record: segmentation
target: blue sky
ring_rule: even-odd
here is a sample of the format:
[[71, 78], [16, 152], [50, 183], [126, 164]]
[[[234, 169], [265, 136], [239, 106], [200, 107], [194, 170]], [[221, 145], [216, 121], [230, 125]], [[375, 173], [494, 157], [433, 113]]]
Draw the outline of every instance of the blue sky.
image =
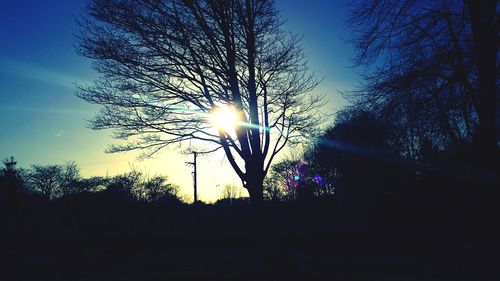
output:
[[[183, 163], [190, 159], [174, 149], [162, 153], [153, 159], [137, 162], [135, 153], [117, 154], [112, 155], [104, 153], [106, 146], [116, 142], [108, 131], [92, 131], [86, 127], [86, 120], [91, 118], [99, 107], [85, 102], [75, 96], [74, 83], [90, 82], [98, 76], [91, 68], [91, 62], [75, 53], [74, 47], [75, 41], [74, 36], [79, 30], [74, 18], [82, 11], [85, 0], [51, 0], [41, 1], [1, 0], [0, 8], [0, 158], [14, 156], [21, 167], [28, 167], [33, 164], [50, 164], [74, 161], [80, 166], [84, 176], [104, 176], [129, 171], [132, 166], [152, 174], [165, 174], [175, 183], [179, 184], [187, 194], [192, 186], [190, 171]], [[311, 0], [307, 1], [291, 0], [277, 0], [276, 4], [286, 22], [284, 28], [294, 33], [304, 35], [303, 46], [311, 67], [324, 81], [316, 90], [328, 95], [330, 102], [327, 109], [331, 112], [342, 107], [346, 103], [336, 91], [349, 89], [356, 83], [357, 75], [350, 65], [354, 50], [344, 41], [350, 37], [349, 29], [344, 24], [347, 13], [346, 1]], [[200, 162], [200, 197], [208, 201], [214, 201], [220, 192], [217, 188], [231, 182], [239, 183], [221, 154], [202, 158]], [[220, 167], [221, 175], [215, 180], [206, 167]]]

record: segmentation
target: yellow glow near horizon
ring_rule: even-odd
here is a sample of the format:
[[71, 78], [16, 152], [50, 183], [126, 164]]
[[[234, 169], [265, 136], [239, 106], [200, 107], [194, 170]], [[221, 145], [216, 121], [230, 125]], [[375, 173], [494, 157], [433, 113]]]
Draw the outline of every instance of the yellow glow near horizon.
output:
[[212, 112], [210, 116], [210, 123], [219, 129], [226, 132], [230, 132], [235, 129], [239, 121], [238, 115], [235, 109], [231, 107], [226, 106], [222, 107], [218, 107], [214, 110]]

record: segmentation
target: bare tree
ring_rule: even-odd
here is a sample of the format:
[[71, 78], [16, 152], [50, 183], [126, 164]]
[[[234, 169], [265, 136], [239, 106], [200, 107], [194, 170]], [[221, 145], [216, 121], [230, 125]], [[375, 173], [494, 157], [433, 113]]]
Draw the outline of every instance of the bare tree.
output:
[[221, 198], [224, 199], [228, 199], [230, 200], [241, 197], [241, 191], [240, 189], [237, 185], [233, 184], [226, 184], [223, 188], [221, 192]]
[[81, 180], [79, 167], [77, 166], [75, 162], [67, 162], [61, 169], [61, 173], [60, 180], [61, 180], [59, 189], [62, 196], [64, 196], [84, 191], [80, 189], [81, 187], [80, 180]]
[[357, 35], [354, 42], [359, 51], [357, 63], [370, 67], [365, 84], [352, 96], [355, 100], [392, 118], [399, 127], [407, 153], [413, 154], [425, 140], [432, 140], [434, 145], [441, 149], [448, 147], [456, 148], [465, 143], [475, 143], [484, 161], [497, 153], [498, 130], [495, 126], [495, 108], [498, 104], [499, 52], [499, 24], [500, 20], [497, 0], [435, 1], [421, 1], [411, 0], [397, 1], [361, 0], [354, 8], [351, 23], [354, 27]]
[[37, 192], [47, 199], [51, 199], [57, 197], [60, 190], [60, 185], [62, 181], [62, 177], [63, 171], [61, 166], [57, 165], [49, 165], [45, 166], [37, 165], [33, 165], [31, 170], [28, 173], [28, 185], [33, 191]]
[[178, 187], [168, 182], [168, 178], [164, 176], [155, 176], [151, 178], [146, 180], [145, 180], [143, 184], [142, 189], [146, 192], [147, 200], [153, 202], [168, 198], [173, 198], [177, 199], [178, 193]]
[[34, 191], [39, 193], [46, 198], [51, 199], [69, 195], [85, 191], [88, 191], [82, 187], [82, 182], [78, 166], [73, 162], [68, 162], [63, 165], [48, 165], [44, 166], [40, 165], [33, 165], [29, 171], [28, 169], [27, 178], [28, 186]]
[[310, 93], [319, 82], [308, 70], [299, 38], [282, 31], [281, 22], [272, 0], [179, 0], [167, 1], [145, 0], [130, 1], [116, 0], [90, 0], [87, 9], [88, 16], [82, 17], [78, 53], [94, 60], [94, 68], [103, 75], [93, 86], [79, 88], [78, 95], [89, 102], [105, 106], [91, 123], [93, 129], [114, 129], [117, 138], [130, 140], [126, 145], [109, 147], [111, 152], [141, 149], [146, 157], [173, 143], [191, 142], [209, 144], [203, 152], [211, 152], [222, 148], [229, 162], [248, 191], [254, 204], [259, 206], [263, 199], [263, 180], [275, 156], [288, 144], [295, 144], [316, 133], [323, 117], [318, 111], [325, 99]]

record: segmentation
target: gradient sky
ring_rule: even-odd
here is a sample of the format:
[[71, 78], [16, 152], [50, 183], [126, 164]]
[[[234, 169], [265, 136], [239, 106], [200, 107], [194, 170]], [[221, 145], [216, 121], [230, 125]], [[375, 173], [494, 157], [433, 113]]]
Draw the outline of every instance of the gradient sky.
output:
[[[75, 39], [73, 35], [79, 31], [74, 17], [82, 10], [86, 0], [1, 0], [0, 8], [0, 158], [15, 156], [20, 167], [28, 168], [33, 164], [58, 164], [73, 160], [79, 165], [83, 176], [110, 176], [129, 171], [133, 167], [153, 175], [158, 174], [167, 175], [171, 181], [181, 186], [181, 193], [192, 194], [191, 170], [183, 162], [190, 161], [192, 156], [183, 155], [175, 148], [162, 152], [153, 159], [137, 161], [137, 153], [106, 154], [104, 150], [109, 144], [118, 142], [111, 137], [111, 131], [94, 131], [86, 127], [86, 120], [90, 119], [99, 108], [75, 97], [74, 82], [84, 83], [93, 81], [99, 75], [91, 69], [91, 61], [76, 54], [74, 50]], [[303, 46], [311, 67], [325, 81], [315, 90], [328, 95], [330, 101], [328, 107], [330, 113], [346, 104], [337, 91], [350, 89], [358, 77], [350, 65], [354, 50], [344, 41], [350, 37], [349, 29], [344, 24], [348, 7], [345, 0], [277, 0], [276, 4], [286, 22], [284, 28], [294, 33], [304, 35]], [[199, 195], [202, 200], [213, 201], [217, 199], [224, 184], [240, 182], [225, 160], [222, 153], [199, 158]]]

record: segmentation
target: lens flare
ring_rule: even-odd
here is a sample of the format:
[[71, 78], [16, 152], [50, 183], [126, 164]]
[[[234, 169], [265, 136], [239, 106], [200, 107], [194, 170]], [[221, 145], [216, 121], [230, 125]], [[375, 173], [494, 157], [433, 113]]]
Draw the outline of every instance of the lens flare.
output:
[[214, 109], [210, 115], [210, 123], [217, 128], [226, 132], [229, 132], [235, 129], [239, 122], [238, 114], [235, 109], [225, 106], [223, 107], [218, 107]]

